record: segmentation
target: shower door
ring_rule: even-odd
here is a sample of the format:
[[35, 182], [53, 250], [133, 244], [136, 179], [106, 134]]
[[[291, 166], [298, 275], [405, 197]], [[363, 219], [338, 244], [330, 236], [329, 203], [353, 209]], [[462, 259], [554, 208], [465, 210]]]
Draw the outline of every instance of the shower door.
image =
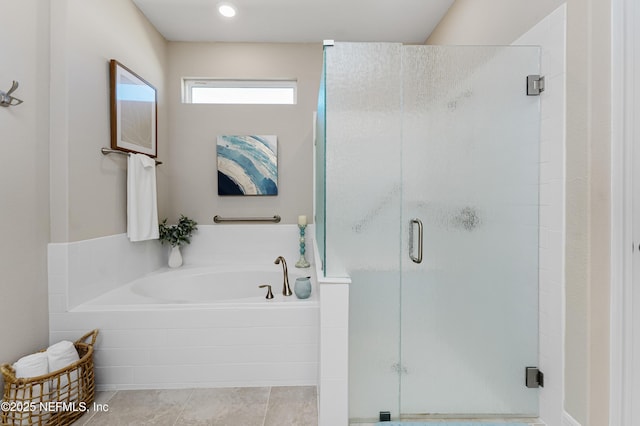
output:
[[316, 218], [324, 218], [323, 266], [326, 277], [349, 277], [349, 409], [352, 420], [371, 421], [381, 411], [390, 411], [393, 418], [415, 414], [495, 414], [537, 415], [538, 391], [524, 387], [525, 367], [537, 365], [538, 186], [540, 97], [525, 95], [526, 76], [539, 73], [540, 50], [535, 47], [511, 47], [407, 46], [389, 43], [339, 43], [325, 49], [325, 76], [319, 111], [320, 159], [326, 159], [318, 168], [325, 191], [317, 200], [324, 209]]
[[525, 386], [525, 367], [538, 365], [538, 229], [539, 97], [526, 95], [526, 75], [539, 73], [540, 50], [535, 47], [464, 47], [404, 46], [402, 57], [402, 242], [400, 298], [400, 413], [406, 415], [430, 413], [470, 414], [538, 414], [538, 392]]

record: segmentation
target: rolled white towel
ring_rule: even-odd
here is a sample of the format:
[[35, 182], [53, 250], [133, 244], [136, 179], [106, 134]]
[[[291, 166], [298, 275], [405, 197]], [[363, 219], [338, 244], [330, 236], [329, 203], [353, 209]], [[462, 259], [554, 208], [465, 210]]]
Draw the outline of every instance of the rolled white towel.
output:
[[[48, 374], [48, 358], [45, 352], [39, 352], [21, 358], [13, 364], [16, 378], [33, 378]], [[48, 382], [45, 382], [41, 385], [34, 384], [30, 386], [30, 390], [26, 391], [22, 388], [18, 388], [17, 392], [12, 392], [11, 397], [16, 398], [17, 401], [26, 402], [45, 402], [48, 400], [49, 388]]]
[[73, 343], [69, 341], [62, 341], [48, 347], [46, 351], [48, 359], [49, 372], [53, 372], [62, 369], [79, 360], [79, 355]]
[[[73, 343], [69, 341], [61, 341], [47, 348], [46, 353], [48, 358], [49, 372], [54, 372], [65, 368], [80, 359], [77, 351]], [[78, 399], [78, 392], [77, 385], [74, 385], [73, 389], [70, 388], [70, 383], [75, 383], [77, 380], [77, 371], [73, 370], [62, 375], [56, 376], [51, 382], [51, 387], [54, 394], [51, 398], [61, 401], [73, 401]]]
[[49, 369], [48, 366], [48, 358], [47, 353], [39, 352], [21, 358], [13, 364], [13, 367], [17, 378], [32, 378], [48, 374]]

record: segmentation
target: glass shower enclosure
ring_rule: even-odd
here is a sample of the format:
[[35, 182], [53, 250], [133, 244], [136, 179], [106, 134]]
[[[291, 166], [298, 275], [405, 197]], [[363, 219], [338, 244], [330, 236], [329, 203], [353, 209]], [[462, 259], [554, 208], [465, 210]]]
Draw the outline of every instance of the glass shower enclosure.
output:
[[317, 240], [325, 277], [351, 277], [349, 316], [349, 414], [352, 421], [376, 419], [380, 411], [390, 411], [394, 419], [426, 416], [537, 416], [538, 391], [525, 386], [525, 368], [538, 365], [538, 245], [539, 97], [526, 95], [526, 75], [540, 73], [540, 52], [538, 47], [407, 46], [393, 43], [338, 43], [326, 47], [318, 114], [316, 164], [316, 208]]

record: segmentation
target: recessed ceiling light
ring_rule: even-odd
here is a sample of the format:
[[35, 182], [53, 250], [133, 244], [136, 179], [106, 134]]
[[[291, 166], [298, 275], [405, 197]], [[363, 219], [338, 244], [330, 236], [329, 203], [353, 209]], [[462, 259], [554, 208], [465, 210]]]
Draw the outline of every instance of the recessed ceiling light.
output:
[[218, 10], [221, 15], [228, 18], [234, 17], [236, 14], [236, 10], [232, 5], [225, 3], [218, 5]]

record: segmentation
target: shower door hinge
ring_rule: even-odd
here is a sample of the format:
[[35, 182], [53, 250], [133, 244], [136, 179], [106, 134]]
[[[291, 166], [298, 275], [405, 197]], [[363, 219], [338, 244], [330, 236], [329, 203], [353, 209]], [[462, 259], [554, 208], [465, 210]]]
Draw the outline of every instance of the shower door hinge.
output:
[[545, 89], [545, 77], [540, 75], [527, 75], [527, 96], [539, 96]]
[[527, 388], [533, 388], [544, 387], [544, 374], [536, 367], [526, 367], [525, 383]]

